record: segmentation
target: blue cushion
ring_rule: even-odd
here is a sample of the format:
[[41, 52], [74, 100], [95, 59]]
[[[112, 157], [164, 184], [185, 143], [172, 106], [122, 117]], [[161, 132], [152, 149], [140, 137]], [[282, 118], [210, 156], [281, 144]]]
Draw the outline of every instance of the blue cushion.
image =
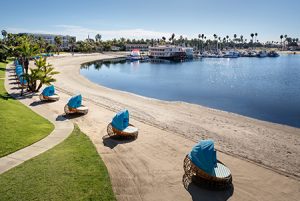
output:
[[217, 161], [216, 152], [214, 148], [214, 142], [211, 140], [202, 140], [197, 144], [195, 145], [190, 153], [189, 152], [189, 157], [191, 160], [196, 166], [204, 171], [209, 174], [214, 175], [214, 169], [217, 165]]
[[55, 91], [55, 89], [53, 85], [51, 85], [47, 87], [43, 90], [42, 94], [45, 96], [50, 96], [54, 95]]
[[23, 70], [21, 69], [23, 69], [22, 66], [16, 66], [15, 71], [19, 69]]
[[129, 126], [129, 114], [128, 109], [127, 111], [126, 109], [121, 111], [116, 114], [112, 121], [112, 126], [117, 129], [119, 130], [123, 130]]
[[74, 96], [69, 100], [68, 105], [69, 107], [73, 108], [77, 108], [81, 106], [82, 101], [82, 97], [79, 93], [79, 95]]

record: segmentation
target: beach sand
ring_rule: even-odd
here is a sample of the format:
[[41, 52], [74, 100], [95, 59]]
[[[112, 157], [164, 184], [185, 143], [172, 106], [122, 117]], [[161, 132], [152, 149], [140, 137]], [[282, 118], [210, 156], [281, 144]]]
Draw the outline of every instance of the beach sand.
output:
[[[84, 98], [83, 103], [89, 107], [89, 113], [85, 116], [72, 119], [90, 138], [107, 166], [111, 179], [114, 191], [118, 200], [215, 200], [298, 200], [300, 196], [300, 163], [299, 159], [300, 147], [300, 129], [253, 119], [239, 115], [182, 102], [170, 102], [147, 98], [129, 93], [111, 89], [95, 84], [80, 75], [79, 68], [82, 63], [95, 60], [120, 56], [118, 53], [78, 55], [72, 56], [67, 54], [47, 59], [60, 73], [55, 84], [61, 97], [60, 101], [54, 104], [49, 104], [49, 111], [59, 116], [63, 114], [63, 108], [70, 96], [80, 92]], [[188, 192], [182, 185], [183, 167], [183, 159], [197, 141], [207, 138], [212, 138], [218, 151], [217, 155], [219, 159], [232, 170], [234, 191], [210, 191], [191, 185]], [[137, 141], [118, 141], [107, 138], [106, 127], [116, 112], [126, 107], [130, 112], [131, 122], [139, 128], [139, 135]]]

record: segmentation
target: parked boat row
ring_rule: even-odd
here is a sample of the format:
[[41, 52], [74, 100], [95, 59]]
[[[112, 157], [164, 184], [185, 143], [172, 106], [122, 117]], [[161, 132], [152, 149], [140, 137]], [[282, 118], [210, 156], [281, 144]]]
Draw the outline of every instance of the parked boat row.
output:
[[266, 51], [258, 51], [260, 52], [252, 51], [244, 51], [238, 52], [240, 51], [236, 51], [230, 50], [232, 51], [220, 52], [222, 51], [216, 52], [203, 52], [202, 54], [198, 54], [197, 56], [205, 58], [230, 58], [247, 57], [258, 57], [262, 58], [267, 57], [278, 57], [279, 55], [277, 52], [273, 51], [268, 52]]
[[268, 52], [264, 50], [265, 51], [258, 51], [260, 52], [252, 51], [237, 51], [233, 50], [227, 51], [223, 51], [211, 52], [207, 51], [200, 53], [195, 53], [193, 49], [193, 48], [177, 46], [167, 45], [163, 46], [149, 47], [149, 50], [148, 55], [142, 55], [138, 49], [134, 49], [127, 57], [127, 60], [132, 61], [152, 59], [175, 60], [180, 61], [188, 59], [199, 58], [227, 58], [250, 57], [261, 57], [259, 58], [268, 57], [278, 57], [279, 55], [277, 52], [273, 51]]

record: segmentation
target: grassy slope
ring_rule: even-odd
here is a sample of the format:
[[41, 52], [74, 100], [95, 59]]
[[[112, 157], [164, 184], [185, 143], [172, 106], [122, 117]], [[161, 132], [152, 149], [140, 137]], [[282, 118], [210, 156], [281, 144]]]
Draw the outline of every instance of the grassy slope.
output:
[[5, 69], [6, 63], [0, 63], [0, 157], [1, 157], [25, 147], [41, 139], [50, 134], [54, 127], [52, 123], [42, 117], [38, 115], [15, 99], [9, 98], [5, 90], [4, 85]]
[[55, 200], [59, 201], [64, 200], [92, 200], [107, 201], [115, 199], [111, 186], [107, 170], [103, 162], [96, 151], [88, 137], [81, 132], [77, 126], [76, 126], [71, 136], [62, 143], [50, 150], [1, 175], [0, 176], [0, 200], [10, 201], [14, 200], [18, 201], [23, 200]]

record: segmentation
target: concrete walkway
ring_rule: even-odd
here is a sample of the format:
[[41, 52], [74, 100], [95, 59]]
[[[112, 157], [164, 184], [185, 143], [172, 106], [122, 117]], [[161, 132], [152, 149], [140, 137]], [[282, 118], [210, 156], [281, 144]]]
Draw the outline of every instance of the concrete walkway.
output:
[[41, 140], [31, 145], [13, 153], [4, 157], [0, 158], [0, 174], [1, 174], [22, 163], [50, 149], [57, 145], [67, 138], [72, 132], [74, 127], [72, 122], [62, 117], [58, 118], [59, 114], [49, 110], [49, 104], [53, 105], [57, 104], [55, 102], [49, 103], [40, 103], [38, 95], [32, 95], [25, 93], [23, 97], [20, 97], [20, 90], [16, 84], [11, 84], [16, 81], [12, 79], [14, 75], [13, 65], [9, 64], [7, 68], [5, 82], [5, 86], [6, 90], [11, 96], [15, 98], [38, 114], [42, 116], [47, 119], [54, 124], [55, 128], [48, 136]]

